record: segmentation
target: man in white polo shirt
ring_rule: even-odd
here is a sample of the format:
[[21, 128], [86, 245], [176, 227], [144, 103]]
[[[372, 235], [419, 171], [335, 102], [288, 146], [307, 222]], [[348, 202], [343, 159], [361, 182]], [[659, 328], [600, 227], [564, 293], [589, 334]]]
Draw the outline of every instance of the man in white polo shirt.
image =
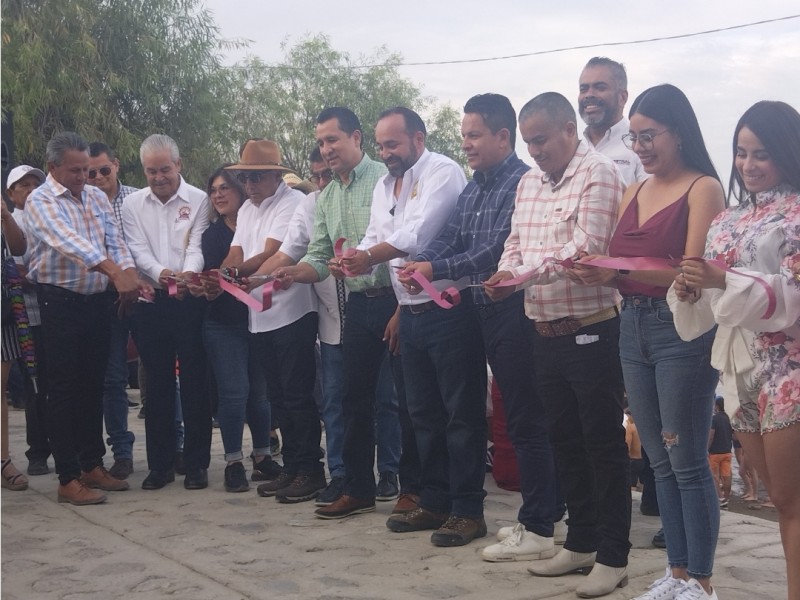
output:
[[[261, 497], [274, 497], [281, 503], [295, 503], [313, 499], [327, 486], [320, 447], [321, 429], [313, 391], [316, 373], [315, 348], [318, 321], [316, 297], [311, 286], [294, 286], [274, 293], [271, 308], [260, 312], [250, 309], [250, 332], [257, 334], [257, 346], [264, 366], [270, 403], [278, 410], [283, 441], [284, 471], [275, 479], [260, 485], [257, 490]], [[305, 197], [302, 192], [291, 189], [282, 179], [283, 174], [291, 169], [282, 165], [280, 150], [275, 142], [268, 140], [250, 140], [244, 145], [239, 163], [226, 168], [236, 172], [248, 195], [248, 199], [240, 208], [237, 227], [228, 256], [223, 263], [223, 268], [234, 268], [241, 277], [253, 274], [278, 251], [286, 235], [292, 215]], [[263, 291], [259, 287], [252, 295], [260, 298]]]
[[[190, 274], [202, 272], [204, 264], [201, 248], [201, 237], [209, 222], [209, 202], [205, 192], [187, 183], [180, 174], [182, 165], [177, 144], [167, 135], [153, 134], [141, 144], [140, 157], [149, 186], [128, 196], [122, 206], [122, 218], [125, 235], [138, 270], [156, 289], [154, 303], [137, 303], [133, 316], [132, 331], [148, 377], [148, 397], [145, 421], [147, 455], [150, 472], [141, 485], [143, 489], [156, 490], [173, 481], [176, 452], [176, 358], [180, 367], [180, 397], [185, 430], [184, 458], [186, 470], [185, 489], [202, 489], [208, 486], [207, 471], [210, 462], [211, 420], [210, 400], [206, 390], [206, 360], [202, 342], [201, 327], [206, 300], [188, 296], [185, 282]], [[177, 281], [177, 296], [168, 296], [169, 283]]]

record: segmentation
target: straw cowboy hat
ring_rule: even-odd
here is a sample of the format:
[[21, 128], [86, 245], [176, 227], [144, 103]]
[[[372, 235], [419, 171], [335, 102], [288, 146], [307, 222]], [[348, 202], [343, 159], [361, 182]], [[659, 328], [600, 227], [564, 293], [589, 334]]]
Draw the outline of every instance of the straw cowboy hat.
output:
[[271, 170], [276, 170], [290, 172], [294, 171], [290, 168], [282, 165], [282, 158], [280, 148], [276, 142], [269, 140], [249, 140], [242, 150], [239, 163], [226, 167], [226, 170], [256, 170], [260, 171]]

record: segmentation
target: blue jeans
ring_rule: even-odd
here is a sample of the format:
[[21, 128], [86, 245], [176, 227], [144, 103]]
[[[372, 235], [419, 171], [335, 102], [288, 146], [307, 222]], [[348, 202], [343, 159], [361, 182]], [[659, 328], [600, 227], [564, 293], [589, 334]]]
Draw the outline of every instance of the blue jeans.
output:
[[111, 448], [115, 459], [132, 459], [133, 444], [135, 440], [134, 433], [128, 430], [128, 415], [129, 409], [126, 389], [128, 381], [127, 347], [130, 328], [130, 317], [120, 318], [112, 314], [110, 332], [111, 336], [108, 355], [108, 363], [105, 374], [103, 397], [103, 409], [105, 426], [108, 437], [106, 442]]
[[255, 336], [245, 329], [237, 329], [207, 318], [203, 325], [203, 340], [217, 384], [218, 400], [217, 418], [219, 422], [226, 462], [243, 460], [242, 441], [245, 419], [251, 431], [254, 456], [264, 456], [269, 453], [270, 417], [270, 405], [267, 398], [263, 367], [259, 362], [257, 352], [253, 351]]
[[[345, 471], [342, 457], [344, 433], [344, 423], [342, 413], [342, 401], [344, 393], [343, 360], [342, 346], [320, 343], [322, 373], [323, 405], [321, 411], [326, 433], [326, 455], [330, 477], [345, 477]], [[379, 473], [388, 471], [398, 474], [401, 457], [401, 432], [399, 416], [399, 405], [391, 363], [387, 356], [381, 367], [376, 395], [375, 419], [376, 423], [377, 463]]]
[[321, 411], [321, 417], [325, 426], [326, 448], [326, 455], [330, 477], [345, 477], [345, 471], [342, 457], [344, 436], [344, 427], [342, 401], [344, 394], [343, 357], [342, 345], [320, 343], [321, 363], [322, 396], [323, 404]]
[[376, 421], [377, 465], [378, 473], [391, 472], [397, 475], [401, 456], [401, 428], [399, 414], [399, 403], [392, 370], [391, 360], [388, 355], [381, 366], [376, 393], [375, 417]]
[[686, 568], [691, 578], [711, 577], [719, 527], [719, 504], [707, 457], [707, 446], [712, 414], [714, 391], [718, 381], [718, 372], [710, 366], [710, 354], [715, 332], [711, 331], [690, 342], [683, 342], [676, 333], [671, 312], [665, 300], [637, 296], [625, 298], [621, 319], [620, 352], [629, 405], [635, 418], [639, 433], [655, 474], [657, 496], [666, 540], [669, 566]]
[[421, 463], [421, 506], [431, 511], [471, 518], [481, 518], [483, 514], [486, 442], [487, 434], [486, 411], [486, 364], [480, 328], [471, 301], [468, 297], [450, 310], [438, 308], [419, 314], [412, 314], [407, 307], [401, 307], [400, 324], [401, 355], [405, 377], [407, 404], [416, 437]]

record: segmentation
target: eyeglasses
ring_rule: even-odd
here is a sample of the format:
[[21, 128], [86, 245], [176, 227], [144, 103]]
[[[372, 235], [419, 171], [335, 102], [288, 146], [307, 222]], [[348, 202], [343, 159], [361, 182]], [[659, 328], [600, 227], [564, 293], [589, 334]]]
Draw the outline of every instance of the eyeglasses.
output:
[[333, 173], [330, 169], [326, 169], [318, 174], [312, 174], [309, 178], [310, 181], [315, 184], [318, 185], [322, 179], [331, 180], [333, 179]]
[[110, 175], [112, 171], [111, 167], [105, 166], [96, 170], [91, 168], [88, 172], [88, 178], [93, 179], [97, 177], [98, 173], [102, 176], [106, 177]]
[[256, 184], [260, 183], [262, 179], [266, 176], [267, 172], [257, 172], [243, 173], [237, 173], [237, 179], [240, 183], [245, 184], [249, 181]]
[[231, 189], [232, 188], [228, 185], [226, 184], [222, 184], [218, 187], [211, 187], [209, 191], [210, 191], [210, 195], [213, 195], [217, 193], [225, 193]]
[[660, 135], [670, 130], [666, 129], [659, 132], [649, 133], [633, 134], [629, 133], [622, 136], [622, 141], [629, 149], [633, 149], [633, 146], [638, 142], [641, 147], [647, 149], [652, 148], [654, 138], [658, 135]]

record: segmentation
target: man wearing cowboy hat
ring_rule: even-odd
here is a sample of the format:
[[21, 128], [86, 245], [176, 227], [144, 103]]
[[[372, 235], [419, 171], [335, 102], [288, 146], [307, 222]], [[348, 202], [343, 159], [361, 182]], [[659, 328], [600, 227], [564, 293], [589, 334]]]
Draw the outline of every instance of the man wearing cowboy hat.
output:
[[[310, 286], [295, 286], [291, 289], [276, 291], [270, 309], [262, 312], [251, 309], [249, 329], [256, 337], [256, 350], [264, 367], [269, 398], [281, 416], [280, 424], [283, 437], [284, 468], [279, 477], [258, 486], [258, 494], [264, 497], [275, 497], [280, 503], [295, 503], [313, 499], [327, 486], [320, 448], [321, 431], [318, 413], [313, 394], [316, 371], [314, 350], [317, 332], [317, 298]], [[279, 145], [270, 140], [249, 140], [242, 149], [240, 162], [225, 168], [236, 172], [249, 198], [239, 210], [238, 225], [229, 254], [221, 266], [237, 269], [239, 277], [251, 275], [269, 258], [278, 251], [286, 235], [292, 215], [304, 198], [303, 192], [291, 189], [282, 178], [290, 169], [282, 164]], [[262, 291], [258, 288], [252, 295], [260, 299]]]
[[[176, 357], [180, 367], [180, 398], [185, 430], [184, 461], [186, 472], [185, 489], [202, 489], [208, 486], [207, 471], [210, 461], [211, 427], [211, 407], [206, 388], [206, 358], [203, 349], [201, 327], [206, 304], [205, 300], [185, 295], [190, 274], [202, 272], [204, 264], [200, 239], [209, 222], [209, 201], [204, 191], [188, 184], [181, 176], [181, 160], [177, 144], [167, 135], [155, 134], [145, 139], [140, 148], [140, 157], [149, 187], [128, 195], [122, 207], [124, 233], [138, 269], [156, 289], [153, 303], [137, 303], [133, 315], [132, 332], [147, 374], [148, 396], [145, 420], [147, 458], [150, 472], [141, 485], [143, 489], [156, 490], [175, 480], [176, 450]], [[169, 296], [169, 283], [177, 283], [177, 295]]]

